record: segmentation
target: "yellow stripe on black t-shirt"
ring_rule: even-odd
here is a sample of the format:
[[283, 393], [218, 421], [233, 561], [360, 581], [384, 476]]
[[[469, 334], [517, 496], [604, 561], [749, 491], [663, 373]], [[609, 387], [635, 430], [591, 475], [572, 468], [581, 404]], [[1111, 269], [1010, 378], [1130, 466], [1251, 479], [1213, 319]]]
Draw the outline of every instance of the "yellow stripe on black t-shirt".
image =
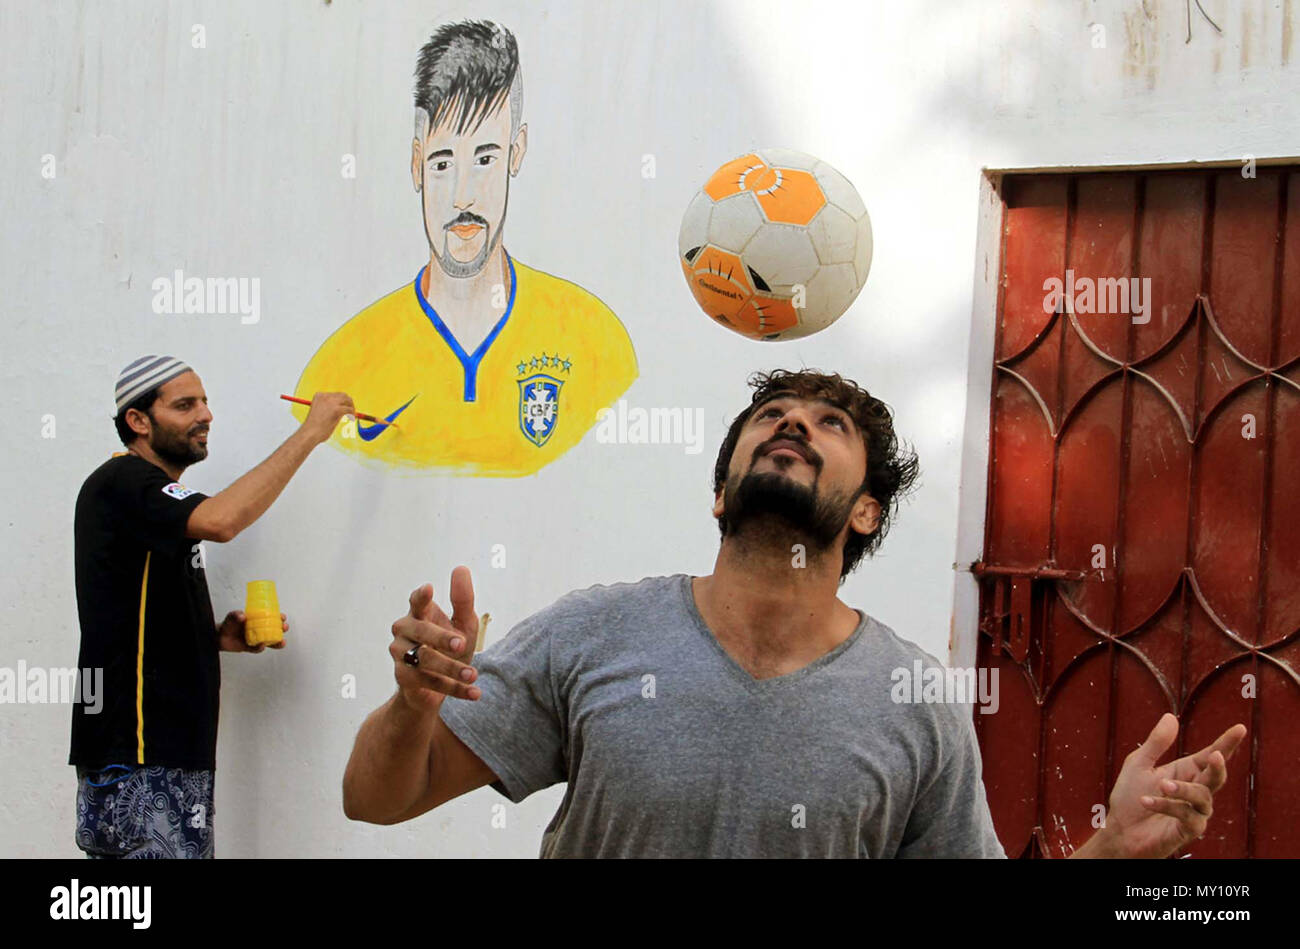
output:
[[137, 694], [136, 699], [137, 721], [137, 763], [141, 765], [145, 763], [143, 707], [143, 667], [145, 623], [148, 580], [151, 550], [147, 554], [142, 579], [139, 610], [137, 661]]

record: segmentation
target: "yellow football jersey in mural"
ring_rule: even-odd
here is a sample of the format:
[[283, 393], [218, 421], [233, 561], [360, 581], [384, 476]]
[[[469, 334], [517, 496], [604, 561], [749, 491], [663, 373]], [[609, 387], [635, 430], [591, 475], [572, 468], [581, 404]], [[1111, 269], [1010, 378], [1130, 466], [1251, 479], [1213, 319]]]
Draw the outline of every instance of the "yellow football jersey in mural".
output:
[[[473, 353], [466, 353], [421, 291], [424, 269], [408, 284], [367, 307], [332, 334], [311, 359], [294, 391], [305, 400], [322, 391], [347, 391], [358, 410], [399, 423], [396, 427], [360, 423], [339, 427], [331, 442], [345, 451], [391, 464], [457, 475], [518, 476], [534, 473], [579, 442], [602, 408], [611, 406], [637, 377], [635, 353], [626, 330], [613, 312], [594, 295], [567, 281], [530, 268], [508, 257], [512, 288], [503, 316]], [[293, 412], [301, 421], [308, 408], [294, 405]]]

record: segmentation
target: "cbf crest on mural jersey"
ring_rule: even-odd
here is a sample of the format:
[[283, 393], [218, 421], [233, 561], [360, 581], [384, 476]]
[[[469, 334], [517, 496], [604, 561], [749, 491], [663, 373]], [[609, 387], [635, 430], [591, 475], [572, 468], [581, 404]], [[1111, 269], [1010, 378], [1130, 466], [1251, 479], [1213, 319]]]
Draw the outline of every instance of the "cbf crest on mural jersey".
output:
[[559, 409], [559, 397], [563, 382], [549, 375], [536, 374], [518, 381], [519, 393], [520, 426], [525, 436], [534, 444], [540, 447], [550, 438], [557, 425]]

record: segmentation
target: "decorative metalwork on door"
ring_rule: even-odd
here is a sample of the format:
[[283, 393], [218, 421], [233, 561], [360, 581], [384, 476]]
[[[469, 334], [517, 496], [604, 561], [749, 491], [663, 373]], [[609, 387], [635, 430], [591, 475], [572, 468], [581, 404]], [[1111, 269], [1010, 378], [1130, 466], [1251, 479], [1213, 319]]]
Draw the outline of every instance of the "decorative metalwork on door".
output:
[[1009, 856], [1067, 856], [1091, 835], [1124, 758], [1167, 710], [1180, 717], [1177, 755], [1201, 747], [1238, 720], [1250, 731], [1229, 765], [1229, 783], [1216, 796], [1210, 831], [1189, 850], [1200, 857], [1300, 857], [1300, 485], [1300, 169], [1260, 166], [1254, 178], [1229, 170], [1007, 176], [1002, 185], [1004, 208], [984, 561], [972, 566], [981, 584], [979, 663], [999, 668], [1000, 711], [975, 717], [984, 758], [984, 778], [996, 826]]

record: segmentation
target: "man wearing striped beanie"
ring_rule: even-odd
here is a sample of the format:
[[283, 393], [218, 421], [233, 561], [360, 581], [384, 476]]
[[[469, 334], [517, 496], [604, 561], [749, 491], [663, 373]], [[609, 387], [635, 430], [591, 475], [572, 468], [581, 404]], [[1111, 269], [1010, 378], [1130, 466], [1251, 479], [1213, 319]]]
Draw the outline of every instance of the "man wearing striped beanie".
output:
[[189, 366], [175, 357], [150, 355], [130, 363], [117, 378], [115, 426], [125, 448], [89, 475], [77, 498], [74, 527], [77, 599], [81, 633], [78, 669], [103, 669], [103, 684], [95, 704], [74, 703], [69, 761], [78, 773], [76, 843], [89, 857], [211, 857], [213, 853], [213, 782], [218, 719], [221, 651], [263, 651], [244, 642], [244, 613], [232, 610], [218, 627], [211, 606], [200, 541], [228, 542], [259, 518], [272, 504], [313, 449], [331, 436], [338, 421], [353, 412], [352, 400], [344, 393], [318, 393], [303, 424], [271, 455], [224, 490], [209, 497], [180, 483], [186, 467], [207, 457], [211, 414], [201, 380]]

